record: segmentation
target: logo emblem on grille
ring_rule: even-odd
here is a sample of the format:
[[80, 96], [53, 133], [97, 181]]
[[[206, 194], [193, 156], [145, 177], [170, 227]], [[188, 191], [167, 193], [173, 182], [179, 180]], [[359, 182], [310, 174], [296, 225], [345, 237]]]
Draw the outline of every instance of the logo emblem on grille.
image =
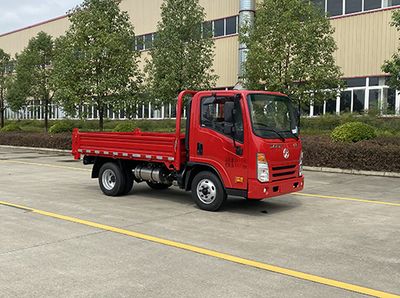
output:
[[283, 157], [286, 159], [288, 159], [290, 155], [289, 149], [288, 148], [284, 148], [283, 151]]

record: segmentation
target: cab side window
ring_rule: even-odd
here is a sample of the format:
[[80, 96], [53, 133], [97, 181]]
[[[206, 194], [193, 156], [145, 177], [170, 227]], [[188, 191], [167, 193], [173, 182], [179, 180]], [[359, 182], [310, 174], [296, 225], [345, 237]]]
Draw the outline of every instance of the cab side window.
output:
[[[224, 132], [224, 128], [225, 124], [224, 119], [224, 106], [226, 101], [232, 101], [235, 99], [232, 97], [204, 97], [201, 101], [201, 126], [204, 127], [209, 128], [227, 136], [232, 138], [232, 135], [226, 135]], [[236, 104], [235, 107], [234, 121], [235, 119], [234, 132], [235, 140], [243, 143], [244, 139], [243, 121], [242, 112], [240, 104]]]

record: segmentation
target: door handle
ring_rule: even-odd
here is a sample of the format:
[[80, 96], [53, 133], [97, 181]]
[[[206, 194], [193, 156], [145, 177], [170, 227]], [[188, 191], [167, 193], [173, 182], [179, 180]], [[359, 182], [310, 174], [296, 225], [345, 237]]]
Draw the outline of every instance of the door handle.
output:
[[201, 143], [197, 143], [197, 154], [199, 155], [203, 155], [203, 144]]

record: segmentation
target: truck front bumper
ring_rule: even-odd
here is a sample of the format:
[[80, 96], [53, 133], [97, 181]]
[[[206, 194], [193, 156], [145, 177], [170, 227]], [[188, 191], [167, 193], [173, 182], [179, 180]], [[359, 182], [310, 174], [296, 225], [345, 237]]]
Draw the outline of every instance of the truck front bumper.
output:
[[256, 199], [258, 200], [290, 193], [300, 191], [304, 188], [304, 176], [295, 178], [272, 182], [262, 183], [255, 179], [249, 179], [248, 184], [248, 188], [247, 199]]

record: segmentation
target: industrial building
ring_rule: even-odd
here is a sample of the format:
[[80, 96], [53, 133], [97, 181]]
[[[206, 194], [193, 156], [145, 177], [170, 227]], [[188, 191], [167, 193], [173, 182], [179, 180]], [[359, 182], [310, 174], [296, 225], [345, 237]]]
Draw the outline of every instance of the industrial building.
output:
[[[358, 111], [374, 109], [381, 109], [384, 114], [400, 114], [400, 95], [386, 85], [387, 75], [381, 71], [381, 67], [385, 60], [390, 58], [397, 51], [399, 44], [399, 34], [390, 24], [393, 10], [400, 8], [400, 0], [312, 0], [315, 4], [320, 6], [328, 15], [335, 30], [334, 37], [337, 43], [338, 49], [334, 54], [338, 64], [341, 68], [348, 87], [338, 98], [328, 100], [322, 105], [309, 108], [306, 113], [312, 116], [320, 115], [326, 113], [339, 113], [345, 111]], [[215, 53], [214, 68], [219, 78], [217, 82], [217, 89], [233, 88], [238, 82], [240, 60], [245, 59], [245, 49], [239, 43], [238, 33], [241, 20], [247, 17], [253, 17], [256, 4], [256, 0], [199, 0], [200, 4], [205, 9], [207, 21], [212, 25], [215, 42]], [[163, 0], [122, 0], [121, 9], [128, 12], [135, 29], [137, 40], [137, 47], [143, 58], [148, 56], [160, 16], [160, 7]], [[69, 28], [69, 22], [66, 15], [0, 35], [0, 48], [13, 55], [22, 51], [30, 39], [35, 36], [38, 32], [43, 31], [55, 37], [62, 35]], [[173, 117], [173, 107], [167, 106], [155, 111], [150, 104], [141, 108], [137, 118], [160, 118]], [[7, 118], [19, 118], [26, 119], [37, 118], [42, 119], [43, 113], [39, 110], [28, 106], [17, 114], [7, 110], [6, 114]], [[62, 110], [53, 105], [52, 110], [52, 118], [63, 118]], [[123, 113], [109, 111], [109, 118], [123, 118]], [[97, 117], [93, 110], [91, 118]]]

